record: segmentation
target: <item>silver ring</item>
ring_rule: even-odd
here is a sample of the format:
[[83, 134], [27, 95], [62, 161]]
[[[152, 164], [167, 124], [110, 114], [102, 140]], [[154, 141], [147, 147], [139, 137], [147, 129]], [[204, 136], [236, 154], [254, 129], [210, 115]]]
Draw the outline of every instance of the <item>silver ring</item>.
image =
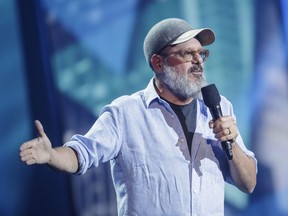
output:
[[226, 128], [228, 129], [228, 135], [232, 134], [231, 133], [231, 132], [230, 128]]

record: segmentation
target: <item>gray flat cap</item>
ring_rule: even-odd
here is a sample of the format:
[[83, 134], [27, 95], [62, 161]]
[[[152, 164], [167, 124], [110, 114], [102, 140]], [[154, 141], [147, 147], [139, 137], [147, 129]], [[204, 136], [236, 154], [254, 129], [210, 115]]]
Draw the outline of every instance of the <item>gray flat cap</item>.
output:
[[161, 21], [155, 24], [149, 31], [145, 37], [143, 47], [146, 60], [150, 67], [152, 68], [151, 63], [151, 58], [153, 54], [160, 54], [166, 47], [170, 45], [174, 45], [188, 41], [192, 38], [196, 38], [201, 44], [203, 46], [211, 44], [215, 41], [215, 34], [211, 29], [207, 28], [197, 29], [193, 29], [188, 22], [178, 18], [169, 18]]

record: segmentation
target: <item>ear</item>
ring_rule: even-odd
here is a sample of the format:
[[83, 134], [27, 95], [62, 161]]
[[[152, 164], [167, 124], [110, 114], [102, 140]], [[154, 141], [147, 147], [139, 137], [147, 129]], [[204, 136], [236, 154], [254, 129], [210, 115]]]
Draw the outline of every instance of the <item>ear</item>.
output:
[[158, 54], [153, 54], [151, 58], [151, 64], [152, 66], [154, 71], [157, 72], [162, 72], [163, 70], [163, 60], [162, 56], [156, 55]]

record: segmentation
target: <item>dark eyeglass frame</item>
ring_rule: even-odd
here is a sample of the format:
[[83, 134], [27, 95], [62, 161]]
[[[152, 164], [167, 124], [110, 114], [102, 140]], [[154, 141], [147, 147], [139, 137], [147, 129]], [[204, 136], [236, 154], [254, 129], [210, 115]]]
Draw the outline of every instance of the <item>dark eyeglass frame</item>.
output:
[[158, 55], [165, 57], [166, 57], [170, 55], [178, 55], [183, 58], [186, 62], [191, 62], [191, 61], [196, 59], [196, 55], [199, 54], [203, 61], [204, 62], [208, 59], [210, 51], [208, 49], [204, 49], [204, 50], [197, 51], [181, 50], [177, 52], [167, 53], [162, 53]]

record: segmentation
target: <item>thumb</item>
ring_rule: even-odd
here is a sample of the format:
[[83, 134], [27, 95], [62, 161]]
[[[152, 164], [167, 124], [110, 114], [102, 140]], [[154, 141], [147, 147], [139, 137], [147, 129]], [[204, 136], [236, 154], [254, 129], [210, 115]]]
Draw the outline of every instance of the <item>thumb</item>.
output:
[[214, 121], [212, 120], [210, 121], [209, 122], [209, 127], [210, 129], [214, 128]]
[[35, 125], [37, 130], [40, 137], [46, 136], [45, 131], [44, 133], [44, 129], [40, 121], [39, 120], [35, 120]]

